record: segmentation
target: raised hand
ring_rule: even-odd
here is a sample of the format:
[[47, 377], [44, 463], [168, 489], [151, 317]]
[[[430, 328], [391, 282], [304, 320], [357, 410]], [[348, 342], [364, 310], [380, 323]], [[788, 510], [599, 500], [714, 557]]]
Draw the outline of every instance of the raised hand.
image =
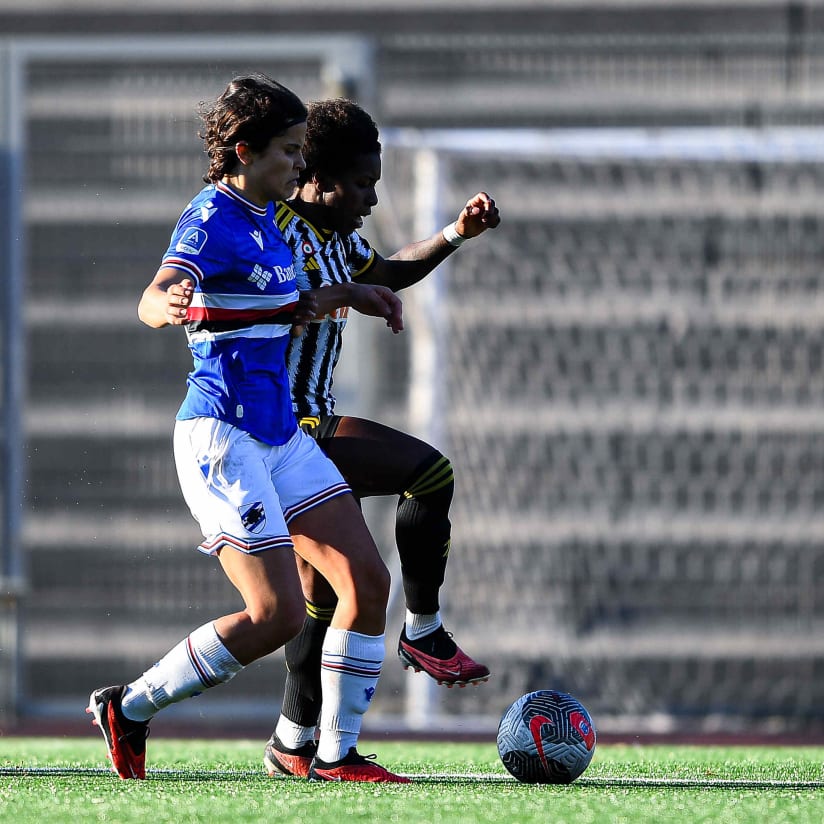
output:
[[494, 200], [484, 191], [478, 193], [468, 200], [464, 208], [457, 219], [455, 228], [460, 235], [466, 238], [476, 237], [488, 229], [497, 227], [501, 220], [499, 211]]

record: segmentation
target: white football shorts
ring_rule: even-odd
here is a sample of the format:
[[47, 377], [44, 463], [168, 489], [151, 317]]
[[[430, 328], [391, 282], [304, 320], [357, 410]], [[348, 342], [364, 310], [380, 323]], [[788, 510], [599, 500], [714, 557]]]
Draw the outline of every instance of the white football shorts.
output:
[[312, 438], [299, 429], [288, 442], [280, 446], [272, 446], [225, 422], [206, 417], [176, 422], [174, 433], [174, 454], [180, 485], [185, 499], [205, 538], [197, 549], [207, 554], [215, 554], [224, 545], [251, 554], [275, 548], [293, 548], [287, 525], [292, 518], [350, 490], [339, 471]]

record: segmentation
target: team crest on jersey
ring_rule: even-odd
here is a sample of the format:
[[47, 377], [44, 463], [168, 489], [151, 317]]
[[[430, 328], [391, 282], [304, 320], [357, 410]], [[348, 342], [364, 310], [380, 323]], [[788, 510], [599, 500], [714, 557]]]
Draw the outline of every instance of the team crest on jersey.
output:
[[176, 252], [182, 252], [194, 255], [198, 255], [202, 250], [208, 238], [207, 234], [201, 227], [193, 227], [186, 230], [175, 246]]
[[262, 502], [258, 501], [243, 509], [239, 509], [239, 512], [243, 526], [248, 531], [254, 533], [260, 532], [263, 528], [266, 522], [266, 518], [264, 506]]
[[307, 272], [312, 271], [317, 271], [321, 268], [315, 257], [315, 250], [312, 244], [308, 240], [304, 240], [301, 244], [301, 251], [305, 258], [303, 266], [303, 271]]

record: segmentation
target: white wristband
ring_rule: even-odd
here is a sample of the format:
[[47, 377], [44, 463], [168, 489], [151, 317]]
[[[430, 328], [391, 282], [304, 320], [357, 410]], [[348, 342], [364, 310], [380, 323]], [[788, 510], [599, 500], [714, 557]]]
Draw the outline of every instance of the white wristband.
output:
[[460, 246], [470, 238], [468, 238], [459, 234], [457, 230], [457, 222], [453, 222], [442, 229], [442, 234], [447, 243], [456, 248]]

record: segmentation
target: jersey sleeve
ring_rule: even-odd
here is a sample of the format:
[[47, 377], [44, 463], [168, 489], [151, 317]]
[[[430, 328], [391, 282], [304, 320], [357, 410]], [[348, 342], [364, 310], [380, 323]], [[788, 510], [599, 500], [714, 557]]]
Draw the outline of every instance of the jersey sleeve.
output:
[[208, 278], [225, 270], [227, 259], [231, 259], [234, 253], [233, 244], [224, 227], [217, 221], [209, 222], [203, 219], [200, 210], [188, 209], [181, 217], [172, 235], [169, 247], [163, 257], [161, 266], [179, 269], [182, 274], [193, 278], [198, 285]]
[[367, 240], [363, 238], [356, 232], [353, 232], [345, 238], [344, 245], [346, 252], [346, 258], [351, 278], [354, 280], [364, 275], [372, 269], [376, 261], [376, 254]]

